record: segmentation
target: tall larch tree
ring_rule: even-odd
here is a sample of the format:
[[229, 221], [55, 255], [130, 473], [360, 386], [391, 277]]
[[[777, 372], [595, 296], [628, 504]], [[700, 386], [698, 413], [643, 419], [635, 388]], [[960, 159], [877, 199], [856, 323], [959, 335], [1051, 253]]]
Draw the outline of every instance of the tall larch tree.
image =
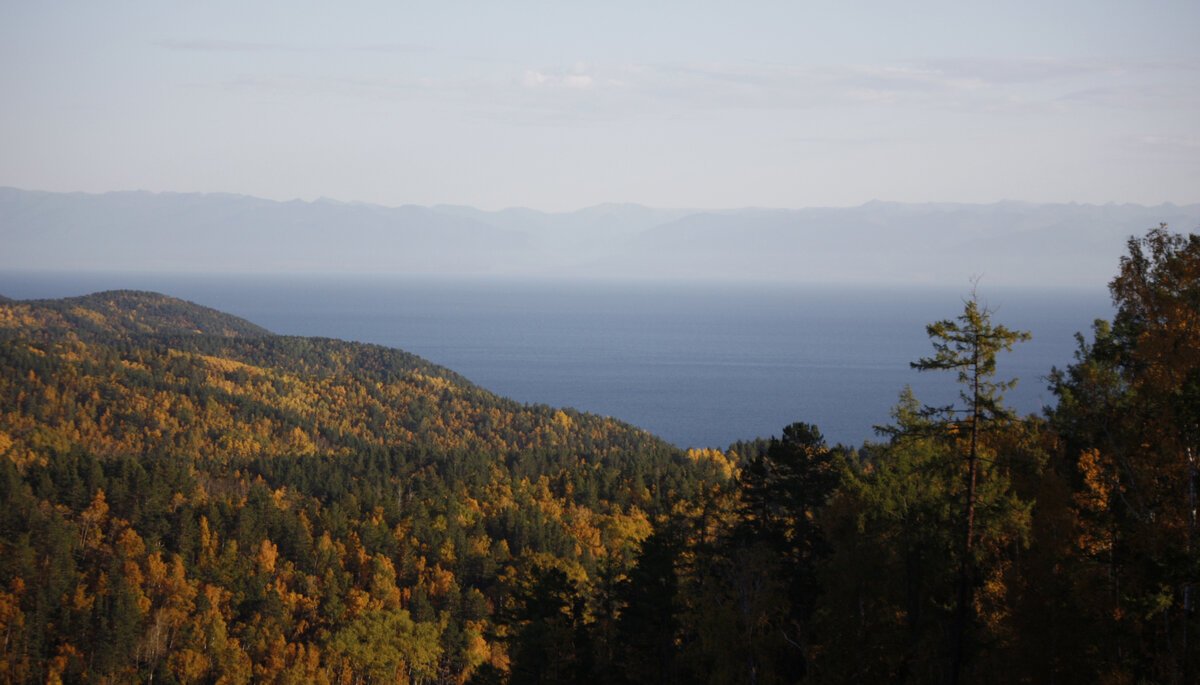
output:
[[918, 371], [943, 370], [957, 372], [962, 406], [944, 408], [952, 417], [947, 427], [956, 434], [966, 436], [967, 442], [963, 455], [965, 492], [962, 519], [962, 546], [957, 585], [956, 612], [951, 641], [951, 683], [959, 682], [963, 668], [965, 646], [974, 582], [977, 573], [975, 555], [976, 532], [975, 525], [982, 434], [989, 423], [1013, 420], [1013, 413], [1004, 407], [1002, 393], [1015, 385], [1016, 381], [994, 381], [997, 352], [1010, 351], [1016, 342], [1028, 341], [1029, 332], [1011, 330], [991, 323], [991, 310], [981, 305], [975, 292], [965, 303], [963, 314], [954, 319], [938, 321], [926, 327], [936, 354], [911, 364]]

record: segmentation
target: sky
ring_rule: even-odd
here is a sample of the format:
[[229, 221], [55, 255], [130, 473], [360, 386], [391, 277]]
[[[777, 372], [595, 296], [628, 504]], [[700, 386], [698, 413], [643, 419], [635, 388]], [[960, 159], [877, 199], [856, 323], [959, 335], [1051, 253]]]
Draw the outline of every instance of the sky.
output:
[[568, 211], [607, 202], [686, 208], [855, 206], [869, 201], [986, 203], [1000, 201], [1160, 204], [1200, 202], [1200, 1], [1180, 1], [793, 2], [406, 2], [34, 2], [0, 1], [0, 185], [33, 190], [103, 192], [118, 190], [237, 193], [279, 200], [327, 198], [392, 206], [449, 204]]

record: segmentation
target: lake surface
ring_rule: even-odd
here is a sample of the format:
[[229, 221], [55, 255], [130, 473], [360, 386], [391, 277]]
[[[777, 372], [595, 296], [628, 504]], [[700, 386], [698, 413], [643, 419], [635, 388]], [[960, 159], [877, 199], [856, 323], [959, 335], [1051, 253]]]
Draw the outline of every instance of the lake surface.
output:
[[[915, 373], [908, 363], [933, 352], [924, 325], [960, 314], [970, 285], [961, 290], [764, 284], [697, 284], [239, 276], [235, 277], [134, 274], [56, 274], [0, 272], [0, 294], [18, 299], [70, 296], [117, 288], [153, 290], [235, 314], [281, 334], [331, 337], [396, 346], [454, 370], [477, 384], [518, 401], [571, 407], [628, 421], [681, 446], [725, 447], [740, 439], [778, 435], [782, 427], [797, 420], [816, 424], [829, 441], [855, 445], [874, 436], [873, 425], [885, 424], [901, 390], [909, 383], [923, 403], [945, 404], [955, 400], [957, 389], [953, 373]], [[1106, 291], [990, 289], [982, 285], [979, 298], [995, 311], [992, 322], [1033, 332], [1033, 340], [1000, 357], [997, 378], [1021, 378], [1006, 400], [1023, 413], [1036, 412], [1054, 401], [1043, 379], [1052, 367], [1071, 363], [1077, 331], [1089, 331], [1094, 318], [1112, 318], [1112, 307]]]

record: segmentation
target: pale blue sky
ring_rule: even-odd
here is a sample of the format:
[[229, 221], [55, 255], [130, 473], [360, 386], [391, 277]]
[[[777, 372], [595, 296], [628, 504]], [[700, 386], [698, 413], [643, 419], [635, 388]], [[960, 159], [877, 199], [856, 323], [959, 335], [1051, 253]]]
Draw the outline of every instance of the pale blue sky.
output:
[[604, 202], [636, 202], [660, 207], [843, 206], [872, 201], [1200, 202], [1200, 2], [659, 2], [494, 2], [268, 3], [232, 2], [0, 2], [0, 185], [59, 191], [144, 190], [241, 193], [282, 200], [322, 197], [389, 205], [455, 203], [490, 209], [519, 205], [558, 212]]

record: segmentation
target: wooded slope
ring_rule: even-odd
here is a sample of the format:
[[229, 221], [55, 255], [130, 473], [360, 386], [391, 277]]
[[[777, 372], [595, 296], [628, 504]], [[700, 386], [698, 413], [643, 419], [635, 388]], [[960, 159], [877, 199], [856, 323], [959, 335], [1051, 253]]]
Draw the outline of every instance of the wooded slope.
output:
[[622, 573], [655, 515], [708, 483], [728, 477], [720, 461], [694, 458], [639, 430], [607, 418], [506, 401], [433, 364], [398, 350], [332, 340], [276, 336], [243, 320], [161, 295], [120, 290], [59, 301], [0, 301], [0, 501], [0, 623], [3, 627], [0, 673], [15, 681], [67, 678], [197, 681], [224, 679], [461, 681], [484, 664], [500, 672], [508, 666], [503, 626], [496, 619], [515, 583], [534, 565], [559, 567], [583, 584]]

